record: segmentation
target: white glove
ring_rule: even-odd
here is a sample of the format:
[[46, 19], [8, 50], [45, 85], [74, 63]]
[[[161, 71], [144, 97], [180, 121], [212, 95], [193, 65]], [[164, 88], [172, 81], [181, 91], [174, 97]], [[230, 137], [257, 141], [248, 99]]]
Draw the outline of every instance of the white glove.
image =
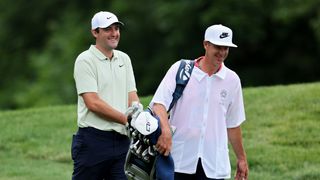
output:
[[137, 101], [133, 101], [131, 106], [141, 111], [143, 111], [143, 105]]
[[127, 116], [131, 115], [137, 111], [138, 110], [143, 111], [143, 105], [140, 103], [136, 101], [133, 101], [131, 106], [127, 109], [125, 113]]
[[143, 105], [140, 103], [136, 101], [133, 101], [132, 104], [127, 110], [125, 114], [127, 115], [125, 116], [131, 117], [131, 121], [130, 125], [133, 127], [136, 127], [134, 126], [135, 122], [135, 121], [138, 116], [143, 110]]

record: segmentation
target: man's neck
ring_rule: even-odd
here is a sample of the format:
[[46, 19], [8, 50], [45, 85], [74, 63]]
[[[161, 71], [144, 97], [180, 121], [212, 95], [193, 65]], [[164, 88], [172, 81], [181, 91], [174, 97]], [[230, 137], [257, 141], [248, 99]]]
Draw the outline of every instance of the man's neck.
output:
[[112, 59], [113, 55], [113, 49], [107, 49], [100, 46], [99, 45], [95, 45], [95, 47], [103, 53], [107, 58]]
[[219, 65], [214, 64], [205, 57], [202, 57], [204, 58], [200, 60], [199, 64], [199, 68], [203, 71], [205, 72], [210, 76], [216, 73], [220, 70], [221, 66], [221, 64]]

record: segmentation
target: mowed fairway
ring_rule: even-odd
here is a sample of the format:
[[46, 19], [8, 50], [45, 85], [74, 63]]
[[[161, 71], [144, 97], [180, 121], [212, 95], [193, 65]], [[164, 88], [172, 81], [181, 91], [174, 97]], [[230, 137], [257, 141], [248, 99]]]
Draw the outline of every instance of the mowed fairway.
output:
[[[300, 84], [284, 86], [276, 86], [252, 88], [245, 88], [244, 93], [247, 121], [242, 125], [244, 139], [244, 143], [247, 153], [250, 170], [250, 174], [249, 179], [256, 180], [320, 180], [320, 83], [308, 83], [306, 84]], [[12, 111], [0, 111], [0, 180], [62, 180], [71, 179], [72, 169], [73, 168], [70, 153], [71, 136], [76, 130], [76, 105], [46, 107]], [[230, 150], [233, 172], [235, 168], [235, 158], [232, 150]], [[143, 105], [147, 105], [151, 97], [142, 98]]]

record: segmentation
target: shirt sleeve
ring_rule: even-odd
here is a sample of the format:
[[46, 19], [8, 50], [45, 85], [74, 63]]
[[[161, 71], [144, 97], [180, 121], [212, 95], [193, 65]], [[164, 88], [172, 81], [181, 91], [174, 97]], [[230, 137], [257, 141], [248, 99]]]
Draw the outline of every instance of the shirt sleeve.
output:
[[128, 89], [127, 90], [128, 92], [137, 91], [135, 79], [134, 73], [130, 57], [128, 55], [127, 58], [125, 59], [127, 59], [126, 63], [127, 63], [126, 67], [127, 67], [127, 83], [128, 87], [127, 85]]
[[155, 93], [151, 101], [149, 106], [152, 107], [154, 103], [158, 103], [164, 105], [166, 108], [167, 111], [173, 98], [172, 97], [173, 92], [174, 92], [176, 85], [176, 74], [179, 66], [179, 62], [181, 61], [178, 61], [171, 66], [162, 80]]
[[97, 92], [98, 89], [97, 84], [96, 73], [95, 75], [94, 70], [90, 63], [84, 59], [82, 59], [78, 57], [75, 63], [74, 70], [74, 77], [77, 91], [78, 95], [79, 95], [86, 92]]
[[245, 113], [243, 99], [242, 87], [241, 86], [240, 79], [238, 79], [236, 87], [234, 93], [233, 99], [228, 109], [227, 114], [227, 126], [228, 128], [232, 128], [237, 127], [241, 125], [241, 123], [245, 121]]

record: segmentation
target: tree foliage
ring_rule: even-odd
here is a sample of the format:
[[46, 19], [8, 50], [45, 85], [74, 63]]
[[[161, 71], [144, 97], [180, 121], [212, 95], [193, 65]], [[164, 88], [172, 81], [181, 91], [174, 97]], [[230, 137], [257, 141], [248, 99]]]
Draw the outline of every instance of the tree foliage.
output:
[[204, 54], [202, 43], [205, 29], [212, 24], [220, 23], [231, 27], [234, 32], [234, 41], [240, 48], [231, 49], [226, 64], [237, 72], [241, 78], [244, 86], [254, 86], [312, 81], [319, 81], [320, 31], [320, 2], [316, 0], [249, 0], [245, 2], [234, 0], [219, 0], [211, 1], [207, 0], [189, 1], [179, 0], [170, 2], [165, 0], [152, 1], [148, 0], [127, 1], [123, 0], [114, 0], [106, 1], [96, 0], [79, 2], [74, 0], [67, 1], [57, 0], [37, 1], [33, 0], [27, 1], [18, 0], [12, 3], [7, 0], [2, 0], [0, 4], [0, 41], [2, 45], [0, 52], [0, 71], [2, 79], [0, 83], [0, 108], [16, 108], [57, 104], [76, 103], [76, 93], [73, 78], [73, 65], [78, 54], [86, 49], [95, 42], [90, 33], [90, 22], [94, 13], [103, 10], [114, 12], [125, 25], [121, 30], [121, 40], [118, 49], [128, 53], [132, 60], [140, 96], [153, 94], [166, 71], [172, 63], [182, 58], [196, 58]]

